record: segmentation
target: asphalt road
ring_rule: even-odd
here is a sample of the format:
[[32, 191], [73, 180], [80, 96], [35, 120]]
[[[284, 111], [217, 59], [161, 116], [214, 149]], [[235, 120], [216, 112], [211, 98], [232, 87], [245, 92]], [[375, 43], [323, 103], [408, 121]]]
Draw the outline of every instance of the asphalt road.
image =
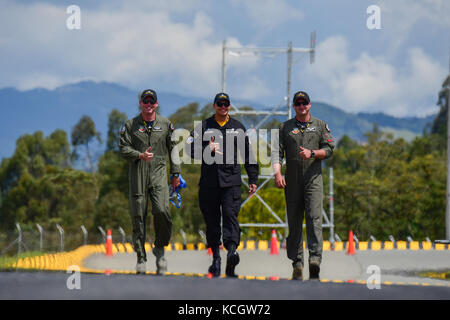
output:
[[[415, 251], [409, 250], [390, 250], [368, 251], [358, 251], [354, 256], [349, 256], [343, 251], [324, 251], [321, 269], [321, 279], [334, 280], [340, 280], [367, 281], [371, 274], [367, 272], [369, 266], [374, 265], [380, 267], [380, 282], [413, 283], [450, 286], [450, 281], [418, 277], [417, 273], [424, 270], [450, 270], [450, 250], [439, 251], [433, 250], [428, 251], [422, 250]], [[291, 278], [292, 272], [291, 261], [287, 258], [285, 250], [280, 250], [280, 255], [270, 255], [268, 251], [250, 250], [240, 250], [241, 263], [236, 267], [236, 273], [243, 276], [278, 277], [287, 279]], [[169, 272], [192, 273], [206, 273], [212, 258], [204, 251], [186, 251], [170, 251], [166, 253]], [[106, 257], [102, 254], [91, 255], [84, 262], [84, 267], [103, 270], [107, 269], [116, 270], [135, 270], [136, 260], [136, 254], [124, 253], [126, 254], [117, 254], [113, 257]], [[147, 271], [156, 271], [155, 259], [152, 254], [148, 253]], [[224, 273], [226, 260], [226, 252], [222, 250], [222, 273]], [[310, 278], [307, 266], [305, 272], [305, 279]], [[307, 261], [307, 252], [304, 260]]]
[[0, 277], [0, 299], [54, 299], [63, 300], [86, 299], [126, 299], [177, 300], [221, 300], [222, 304], [226, 300], [298, 300], [321, 299], [348, 299], [353, 300], [370, 299], [450, 299], [450, 287], [399, 285], [382, 285], [380, 289], [368, 289], [366, 285], [354, 283], [326, 283], [315, 281], [303, 281], [281, 280], [277, 281], [263, 280], [248, 280], [221, 278], [214, 279], [179, 276], [130, 275], [80, 274], [80, 289], [69, 290], [67, 286], [68, 279], [74, 275], [58, 272], [1, 272]]
[[[14, 300], [19, 299], [70, 300], [85, 299], [92, 300], [103, 299], [110, 300], [123, 299], [216, 301], [221, 300], [282, 300], [287, 301], [317, 299], [361, 300], [384, 299], [429, 299], [450, 300], [450, 281], [419, 278], [416, 273], [423, 270], [439, 270], [450, 269], [450, 251], [412, 251], [408, 250], [359, 251], [351, 257], [342, 252], [324, 251], [321, 274], [321, 281], [290, 281], [292, 271], [290, 262], [287, 258], [285, 250], [281, 250], [279, 255], [270, 255], [268, 251], [240, 250], [241, 262], [236, 269], [238, 275], [264, 277], [280, 277], [278, 281], [219, 278], [213, 279], [196, 276], [174, 275], [158, 276], [154, 275], [110, 274], [112, 275], [83, 273], [78, 275], [80, 289], [69, 289], [67, 283], [73, 283], [76, 275], [60, 272], [0, 272], [0, 299]], [[170, 272], [205, 274], [212, 258], [204, 251], [172, 251], [166, 253]], [[84, 261], [84, 267], [101, 270], [134, 270], [136, 262], [136, 255], [128, 253], [107, 257], [103, 254], [92, 255]], [[373, 264], [380, 268], [381, 289], [369, 289], [367, 285], [357, 281], [367, 281], [370, 275], [366, 269]], [[155, 259], [150, 252], [147, 264], [148, 271], [155, 271]], [[225, 270], [226, 252], [222, 251], [222, 269]], [[307, 267], [305, 279], [309, 278]], [[354, 283], [346, 283], [350, 279]]]

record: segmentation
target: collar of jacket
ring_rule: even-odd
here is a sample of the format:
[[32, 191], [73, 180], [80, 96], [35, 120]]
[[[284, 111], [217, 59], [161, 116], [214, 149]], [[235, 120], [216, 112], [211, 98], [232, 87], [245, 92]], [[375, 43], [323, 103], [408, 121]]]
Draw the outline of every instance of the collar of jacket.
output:
[[[308, 119], [307, 123], [311, 124], [312, 122], [316, 120], [316, 118], [311, 115], [309, 121]], [[299, 122], [301, 122], [295, 117], [294, 116], [293, 120]]]
[[[215, 114], [214, 114], [209, 118], [207, 119], [208, 125], [214, 124], [214, 128], [221, 129], [227, 129], [232, 128], [231, 123], [233, 118], [232, 117], [228, 115], [229, 118], [228, 119], [227, 123], [222, 127], [218, 124], [215, 118]], [[208, 126], [211, 127], [213, 126]]]
[[[159, 121], [160, 117], [157, 113], [155, 115], [155, 119], [153, 123], [152, 127], [153, 129], [156, 125], [157, 127], [157, 125]], [[144, 120], [142, 116], [142, 113], [140, 113], [138, 119], [139, 120], [139, 124], [144, 125]]]

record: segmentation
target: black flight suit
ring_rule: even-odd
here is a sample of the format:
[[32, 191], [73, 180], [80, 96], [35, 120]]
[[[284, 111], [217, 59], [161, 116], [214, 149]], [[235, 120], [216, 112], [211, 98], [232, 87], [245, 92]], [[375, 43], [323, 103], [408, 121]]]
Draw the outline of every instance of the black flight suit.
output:
[[[187, 140], [187, 151], [190, 145], [191, 158], [202, 160], [199, 194], [199, 204], [206, 223], [206, 230], [207, 246], [213, 248], [221, 246], [221, 217], [223, 221], [223, 244], [228, 251], [231, 243], [237, 248], [240, 242], [240, 229], [238, 221], [238, 215], [241, 203], [241, 171], [239, 154], [245, 159], [244, 165], [249, 177], [249, 184], [257, 184], [259, 168], [250, 146], [245, 127], [237, 120], [230, 117], [227, 123], [222, 127], [218, 124], [214, 115], [205, 120], [191, 132], [191, 136]], [[221, 155], [216, 152], [210, 152], [209, 145], [212, 136], [214, 136], [214, 142], [219, 143]], [[205, 154], [214, 157], [215, 161], [212, 163], [206, 159]]]

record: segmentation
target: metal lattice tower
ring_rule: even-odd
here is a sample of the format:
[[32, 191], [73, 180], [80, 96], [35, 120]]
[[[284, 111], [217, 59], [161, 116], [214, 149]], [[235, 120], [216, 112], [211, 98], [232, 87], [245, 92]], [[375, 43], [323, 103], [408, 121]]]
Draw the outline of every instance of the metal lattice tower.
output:
[[[295, 53], [305, 53], [309, 54], [311, 64], [315, 62], [315, 54], [316, 34], [314, 30], [310, 37], [310, 48], [294, 48], [291, 41], [286, 48], [278, 48], [268, 47], [264, 48], [252, 47], [227, 47], [226, 41], [223, 41], [222, 51], [221, 82], [222, 92], [226, 92], [226, 58], [228, 54], [239, 56], [245, 54], [252, 54], [257, 55], [262, 53], [269, 54], [287, 54], [287, 92], [281, 103], [274, 107], [271, 111], [255, 110], [241, 110], [236, 106], [232, 104], [232, 108], [231, 115], [252, 116], [265, 116], [254, 129], [258, 129], [270, 116], [286, 116], [287, 119], [291, 119], [292, 115], [291, 100], [291, 86], [292, 68], [296, 61], [293, 60]], [[254, 195], [269, 211], [278, 222], [277, 224], [251, 223], [241, 224], [241, 226], [248, 227], [283, 227], [287, 229], [287, 216], [285, 216], [286, 222], [281, 219], [276, 214], [267, 202], [262, 199], [257, 193], [262, 188], [267, 184], [267, 182], [274, 178], [274, 174], [270, 175], [260, 175], [259, 178], [265, 180], [259, 186]], [[323, 213], [324, 222], [323, 227], [330, 227], [330, 239], [334, 239], [334, 231], [333, 186], [333, 174], [331, 168], [330, 173], [330, 220], [324, 210]], [[241, 178], [244, 185], [248, 187], [247, 181], [248, 175], [242, 175]], [[286, 111], [277, 111], [283, 105], [285, 105]], [[241, 204], [241, 208], [249, 201], [250, 197]]]

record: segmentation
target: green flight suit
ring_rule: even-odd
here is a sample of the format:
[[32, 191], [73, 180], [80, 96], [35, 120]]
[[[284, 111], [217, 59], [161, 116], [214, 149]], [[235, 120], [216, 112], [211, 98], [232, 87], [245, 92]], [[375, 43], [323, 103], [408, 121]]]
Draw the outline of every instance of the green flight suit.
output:
[[[129, 163], [129, 198], [133, 229], [133, 246], [139, 258], [146, 261], [145, 245], [146, 233], [146, 221], [149, 195], [152, 203], [152, 213], [154, 217], [155, 237], [155, 246], [160, 248], [168, 245], [171, 236], [172, 222], [169, 211], [169, 195], [166, 165], [166, 159], [169, 155], [171, 174], [180, 173], [180, 164], [175, 164], [171, 154], [176, 142], [172, 141], [173, 125], [169, 120], [157, 114], [155, 119], [150, 129], [146, 126], [141, 114], [134, 118], [127, 120], [120, 132], [119, 147], [120, 153]], [[150, 152], [154, 154], [154, 158], [148, 162], [139, 159], [139, 154], [144, 152], [151, 146]]]
[[288, 257], [295, 264], [299, 262], [303, 265], [303, 244], [302, 225], [305, 216], [308, 249], [309, 253], [309, 261], [321, 262], [323, 242], [322, 231], [323, 185], [321, 160], [313, 158], [303, 160], [300, 155], [300, 146], [310, 150], [317, 150], [321, 149], [326, 151], [326, 159], [332, 155], [334, 148], [334, 140], [325, 122], [312, 116], [303, 130], [295, 118], [289, 120], [280, 125], [279, 136], [279, 151], [272, 154], [273, 162], [281, 163], [286, 155], [286, 168], [285, 175], [286, 185], [285, 189], [286, 207], [289, 231], [286, 244]]

